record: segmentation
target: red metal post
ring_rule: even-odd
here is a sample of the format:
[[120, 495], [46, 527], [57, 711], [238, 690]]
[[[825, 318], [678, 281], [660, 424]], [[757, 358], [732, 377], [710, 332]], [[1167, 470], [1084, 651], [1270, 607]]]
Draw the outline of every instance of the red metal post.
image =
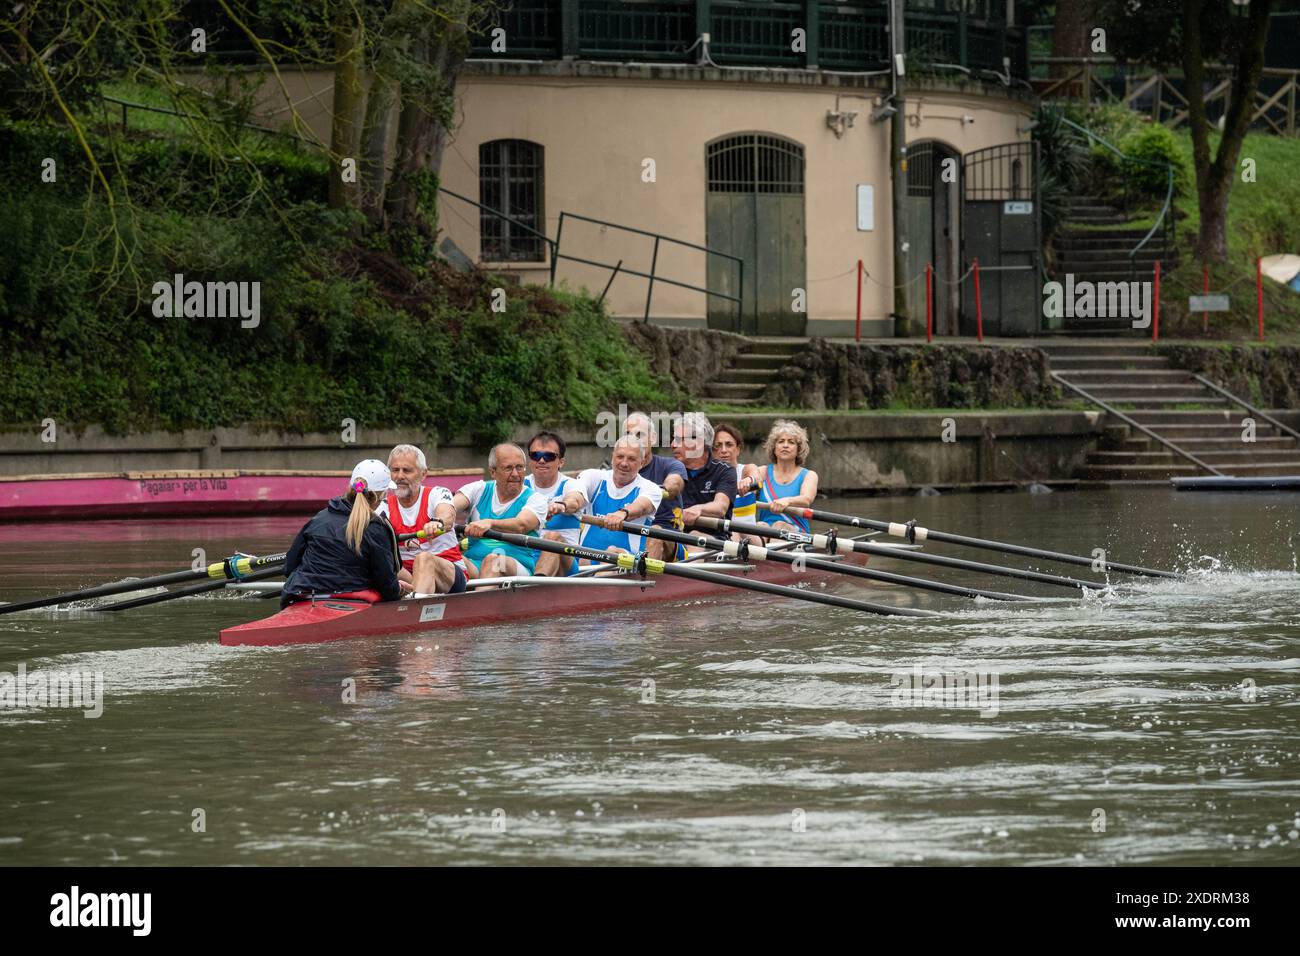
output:
[[1257, 304], [1258, 326], [1258, 336], [1260, 341], [1264, 341], [1264, 310], [1262, 276], [1262, 260], [1257, 257], [1257, 273], [1256, 277], [1257, 283]]
[[973, 270], [977, 319], [977, 341], [983, 342], [982, 307], [980, 279], [980, 275], [978, 259], [974, 257], [973, 262]]
[[1161, 264], [1160, 260], [1156, 260], [1154, 267], [1154, 283], [1153, 296], [1154, 318], [1152, 328], [1152, 339], [1153, 343], [1158, 341], [1159, 329], [1160, 303], [1160, 278]]
[[926, 269], [926, 297], [927, 319], [927, 343], [931, 342], [933, 334], [933, 307], [932, 284], [932, 265], [927, 262]]
[[855, 340], [860, 342], [861, 336], [861, 308], [863, 277], [863, 263], [860, 258], [857, 262], [857, 301], [855, 331]]

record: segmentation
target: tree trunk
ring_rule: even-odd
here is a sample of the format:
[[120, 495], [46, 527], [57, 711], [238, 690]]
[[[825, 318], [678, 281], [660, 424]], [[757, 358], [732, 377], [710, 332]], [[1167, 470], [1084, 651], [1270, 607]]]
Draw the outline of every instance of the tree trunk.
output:
[[455, 78], [469, 51], [467, 28], [468, 5], [458, 0], [438, 5], [440, 18], [413, 40], [411, 50], [413, 60], [427, 68], [426, 80], [405, 99], [399, 122], [397, 151], [385, 205], [388, 223], [407, 234], [431, 240], [436, 233], [437, 219], [436, 192], [443, 153], [450, 138], [455, 118]]
[[1249, 127], [1264, 64], [1264, 52], [1270, 20], [1271, 0], [1255, 0], [1250, 4], [1246, 29], [1233, 66], [1233, 81], [1221, 140], [1212, 160], [1210, 154], [1208, 125], [1203, 91], [1205, 76], [1201, 36], [1201, 17], [1203, 0], [1184, 0], [1184, 42], [1183, 53], [1200, 215], [1200, 229], [1194, 251], [1201, 262], [1221, 262], [1227, 259], [1227, 207], [1244, 138]]
[[384, 200], [390, 160], [390, 145], [402, 96], [401, 76], [416, 0], [396, 0], [385, 20], [368, 97], [361, 146], [360, 180], [361, 208], [372, 229], [384, 229]]
[[341, 174], [343, 161], [349, 159], [360, 165], [359, 149], [366, 104], [363, 76], [363, 34], [360, 18], [342, 11], [334, 26], [336, 65], [334, 75], [334, 95], [332, 107], [331, 151], [331, 172], [329, 184], [329, 205], [333, 208], [360, 207], [358, 182], [344, 182]]
[[[1079, 58], [1091, 56], [1090, 41], [1090, 32], [1095, 23], [1095, 0], [1068, 0], [1068, 2], [1057, 2], [1053, 24], [1051, 57], [1056, 58], [1066, 57]], [[1053, 63], [1049, 68], [1049, 77], [1054, 80], [1061, 79], [1080, 68], [1074, 65]], [[1081, 81], [1076, 81], [1060, 91], [1066, 94], [1078, 89], [1086, 100], [1090, 92], [1082, 89]]]

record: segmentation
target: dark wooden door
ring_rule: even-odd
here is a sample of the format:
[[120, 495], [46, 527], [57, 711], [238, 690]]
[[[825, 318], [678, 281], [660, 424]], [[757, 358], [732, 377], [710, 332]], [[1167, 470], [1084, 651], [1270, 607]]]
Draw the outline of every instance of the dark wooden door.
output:
[[708, 256], [708, 287], [734, 294], [742, 288], [743, 310], [728, 300], [710, 296], [709, 327], [749, 334], [778, 335], [804, 335], [806, 330], [806, 312], [795, 312], [796, 290], [803, 290], [803, 305], [807, 307], [803, 148], [797, 144], [778, 137], [753, 133], [731, 136], [707, 146], [708, 191], [706, 201], [706, 246], [742, 259], [743, 282], [735, 263], [720, 256]]

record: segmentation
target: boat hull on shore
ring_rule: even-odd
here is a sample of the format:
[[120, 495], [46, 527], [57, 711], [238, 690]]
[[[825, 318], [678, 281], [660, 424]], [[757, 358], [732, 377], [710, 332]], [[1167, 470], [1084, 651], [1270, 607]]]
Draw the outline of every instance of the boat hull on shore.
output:
[[[634, 576], [616, 578], [623, 586], [570, 584], [529, 584], [450, 595], [372, 604], [359, 600], [329, 598], [297, 603], [268, 618], [228, 628], [220, 632], [220, 643], [229, 646], [273, 646], [316, 643], [393, 634], [416, 634], [450, 629], [615, 610], [632, 606], [728, 594], [752, 597], [749, 593], [722, 584], [666, 575], [655, 575], [643, 581]], [[828, 572], [796, 571], [789, 565], [765, 560], [747, 570], [718, 572], [778, 584], [806, 583], [816, 588], [836, 575]], [[855, 564], [865, 563], [864, 555], [850, 555], [843, 559]], [[709, 568], [708, 561], [693, 566]]]
[[[41, 476], [0, 476], [0, 521], [22, 521], [64, 518], [87, 519], [114, 519], [144, 517], [201, 517], [225, 515], [289, 515], [314, 513], [343, 490], [350, 472], [207, 470], [180, 470], [176, 471], [73, 474]], [[430, 471], [426, 484], [441, 484], [453, 491], [482, 476], [476, 472], [447, 469]]]

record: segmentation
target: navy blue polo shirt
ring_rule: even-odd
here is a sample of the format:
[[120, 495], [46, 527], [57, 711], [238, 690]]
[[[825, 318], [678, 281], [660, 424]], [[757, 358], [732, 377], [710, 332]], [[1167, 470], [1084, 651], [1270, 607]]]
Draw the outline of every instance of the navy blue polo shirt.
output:
[[[661, 486], [670, 475], [679, 475], [685, 482], [688, 477], [684, 466], [674, 458], [658, 455], [652, 455], [650, 460], [639, 472], [640, 476]], [[663, 527], [678, 527], [682, 500], [680, 496], [670, 498], [665, 494], [651, 524]]]
[[[696, 505], [712, 503], [719, 492], [726, 494], [729, 500], [725, 519], [730, 520], [732, 516], [732, 509], [737, 493], [736, 471], [734, 467], [710, 457], [707, 462], [699, 468], [686, 468], [686, 481], [682, 495], [682, 508], [688, 508]], [[702, 528], [691, 528], [692, 533], [708, 533], [719, 538], [727, 538], [725, 533], [708, 531]]]

